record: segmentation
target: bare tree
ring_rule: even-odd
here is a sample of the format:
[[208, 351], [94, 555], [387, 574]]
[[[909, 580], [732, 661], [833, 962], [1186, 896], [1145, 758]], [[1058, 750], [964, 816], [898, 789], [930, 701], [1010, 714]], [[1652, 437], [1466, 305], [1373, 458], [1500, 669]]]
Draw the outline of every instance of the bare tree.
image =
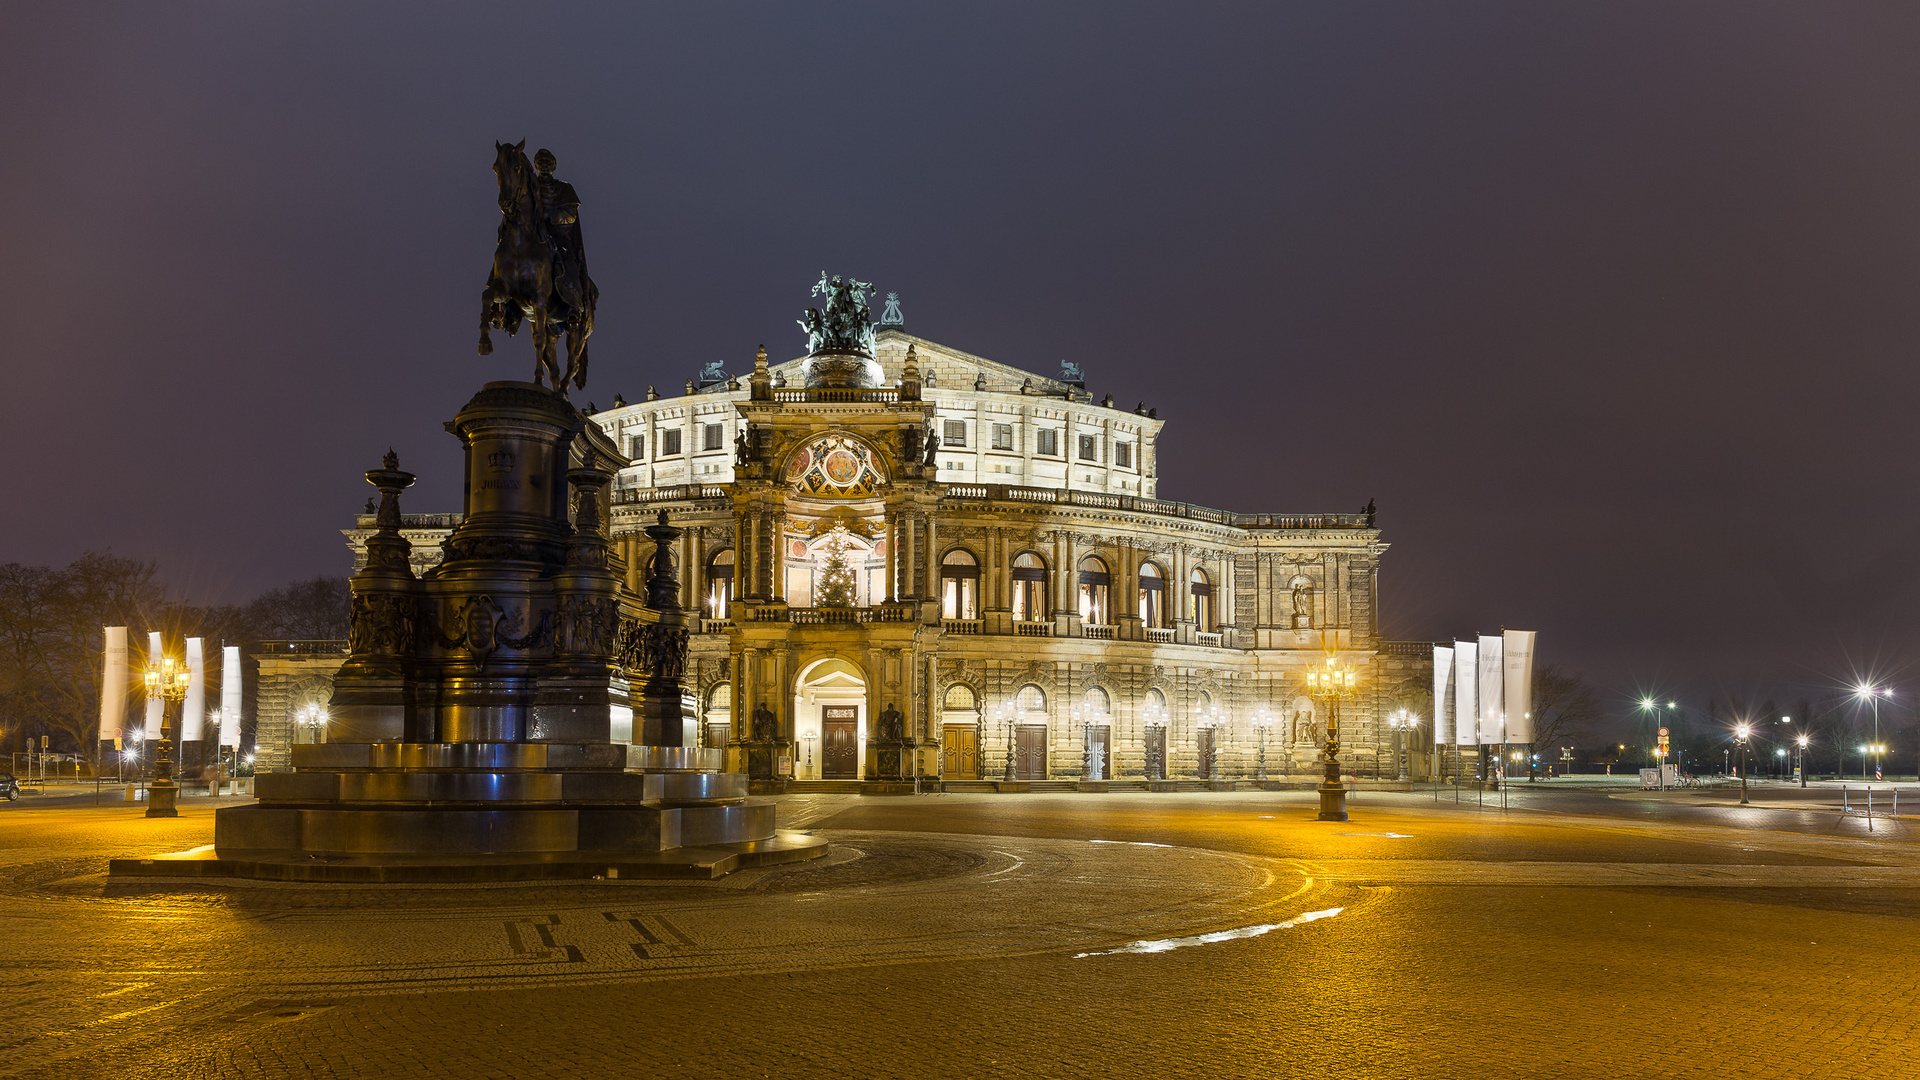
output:
[[1551, 749], [1579, 745], [1593, 736], [1595, 727], [1602, 717], [1601, 700], [1580, 674], [1543, 663], [1534, 673], [1532, 704], [1535, 747]]

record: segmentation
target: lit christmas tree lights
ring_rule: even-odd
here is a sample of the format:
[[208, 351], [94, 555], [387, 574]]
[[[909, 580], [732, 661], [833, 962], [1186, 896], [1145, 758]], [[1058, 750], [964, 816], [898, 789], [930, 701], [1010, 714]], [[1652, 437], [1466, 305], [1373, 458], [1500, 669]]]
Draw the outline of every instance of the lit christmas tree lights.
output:
[[854, 607], [856, 595], [856, 574], [845, 555], [850, 545], [844, 527], [835, 527], [828, 535], [824, 547], [825, 556], [820, 575], [817, 602], [820, 606], [843, 607]]

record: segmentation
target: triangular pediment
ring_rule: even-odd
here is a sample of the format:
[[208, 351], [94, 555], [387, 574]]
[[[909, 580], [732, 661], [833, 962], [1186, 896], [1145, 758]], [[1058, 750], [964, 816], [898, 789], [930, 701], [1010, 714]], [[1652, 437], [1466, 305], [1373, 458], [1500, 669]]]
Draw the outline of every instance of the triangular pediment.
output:
[[[895, 385], [901, 379], [908, 347], [913, 347], [923, 382], [931, 375], [931, 386], [953, 389], [972, 389], [983, 375], [987, 389], [1005, 392], [1024, 388], [1035, 395], [1055, 397], [1072, 396], [1080, 400], [1090, 400], [1085, 390], [1051, 376], [1025, 370], [912, 335], [893, 327], [882, 327], [876, 335], [876, 360], [884, 371], [884, 385]], [[771, 366], [771, 370], [791, 387], [800, 384], [802, 357]]]

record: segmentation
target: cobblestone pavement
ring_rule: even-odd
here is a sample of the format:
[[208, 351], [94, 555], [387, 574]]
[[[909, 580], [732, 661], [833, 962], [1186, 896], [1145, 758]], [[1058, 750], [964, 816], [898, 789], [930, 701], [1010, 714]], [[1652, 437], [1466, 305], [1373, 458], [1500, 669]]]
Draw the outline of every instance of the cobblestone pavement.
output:
[[1312, 822], [1305, 792], [1170, 795], [792, 797], [782, 800], [782, 827], [816, 829], [837, 844], [827, 863], [750, 872], [700, 885], [621, 882], [454, 888], [120, 885], [102, 876], [106, 858], [207, 843], [211, 803], [190, 799], [177, 821], [147, 821], [134, 806], [15, 810], [0, 820], [1, 1077], [1119, 1076], [1909, 1076], [1920, 1044], [1920, 984], [1907, 960], [1920, 940], [1920, 846], [1891, 831], [1861, 836], [1594, 817], [1537, 808], [1496, 815], [1403, 797], [1371, 797], [1349, 824]]

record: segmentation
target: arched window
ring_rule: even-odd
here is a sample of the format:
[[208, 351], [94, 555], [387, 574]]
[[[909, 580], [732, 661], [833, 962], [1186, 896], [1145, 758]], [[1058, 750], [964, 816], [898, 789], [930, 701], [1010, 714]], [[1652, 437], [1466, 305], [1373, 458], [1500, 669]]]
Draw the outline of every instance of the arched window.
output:
[[706, 596], [707, 614], [709, 618], [723, 619], [728, 617], [729, 607], [734, 594], [735, 554], [734, 549], [728, 548], [715, 553], [709, 558], [706, 570]]
[[731, 719], [732, 687], [730, 682], [721, 682], [714, 685], [708, 692], [702, 735], [703, 744], [709, 748], [724, 747], [729, 740]]
[[977, 561], [972, 554], [964, 549], [957, 548], [947, 552], [941, 562], [942, 608], [943, 617], [948, 619], [971, 620], [977, 618], [977, 598], [980, 573]]
[[1092, 687], [1087, 690], [1084, 699], [1086, 712], [1096, 717], [1103, 717], [1111, 713], [1111, 696], [1101, 687]]
[[1149, 688], [1146, 694], [1143, 709], [1143, 721], [1150, 725], [1164, 726], [1168, 723], [1167, 704], [1164, 693], [1159, 688]]
[[716, 712], [730, 714], [732, 702], [732, 688], [730, 682], [721, 682], [716, 684], [709, 690], [707, 709], [709, 713]]
[[1021, 713], [1043, 713], [1047, 711], [1047, 700], [1045, 692], [1037, 685], [1027, 684], [1019, 689], [1015, 697], [1015, 710]]
[[1216, 624], [1214, 605], [1213, 586], [1209, 577], [1204, 570], [1196, 569], [1192, 571], [1190, 583], [1190, 604], [1189, 613], [1199, 632], [1213, 632]]
[[1166, 602], [1166, 577], [1160, 567], [1151, 562], [1142, 562], [1138, 582], [1138, 614], [1146, 627], [1163, 628], [1169, 626]]
[[1012, 586], [1012, 613], [1015, 620], [1037, 621], [1048, 618], [1050, 605], [1046, 597], [1047, 564], [1038, 554], [1024, 551], [1014, 559], [1011, 570]]
[[1079, 612], [1083, 622], [1096, 625], [1111, 625], [1109, 601], [1110, 577], [1107, 566], [1102, 560], [1094, 556], [1088, 556], [1079, 563]]
[[972, 689], [965, 684], [956, 684], [948, 687], [943, 699], [943, 708], [952, 711], [971, 711], [976, 709], [976, 698]]

